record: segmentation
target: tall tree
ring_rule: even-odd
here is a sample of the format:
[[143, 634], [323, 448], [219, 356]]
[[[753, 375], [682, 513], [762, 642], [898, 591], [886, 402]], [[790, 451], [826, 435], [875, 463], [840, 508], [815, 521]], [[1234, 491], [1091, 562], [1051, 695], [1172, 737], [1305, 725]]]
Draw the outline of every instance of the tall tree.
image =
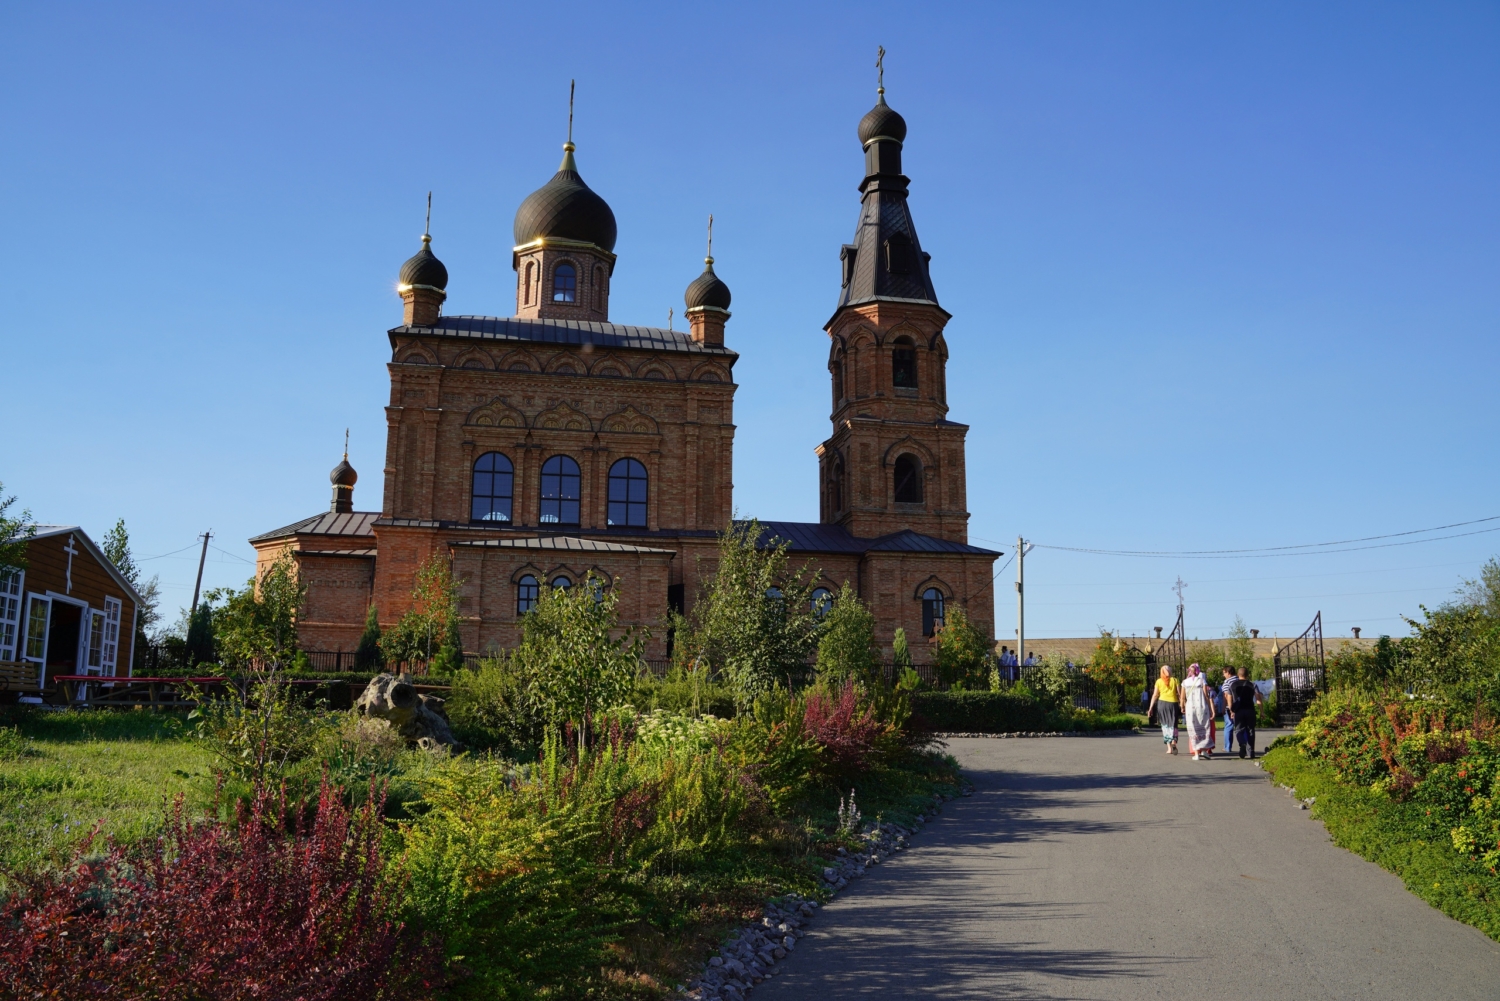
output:
[[460, 583], [453, 575], [447, 559], [439, 552], [434, 552], [421, 564], [414, 581], [410, 607], [397, 624], [383, 634], [380, 641], [386, 665], [418, 663], [431, 664], [456, 635]]
[[125, 522], [122, 517], [105, 535], [102, 544], [104, 553], [131, 585], [140, 597], [136, 613], [135, 647], [139, 656], [146, 647], [150, 630], [159, 620], [160, 589], [158, 575], [145, 580], [133, 556]]
[[954, 605], [947, 610], [945, 623], [937, 629], [935, 636], [934, 665], [940, 681], [950, 685], [976, 681], [982, 676], [992, 645], [985, 635], [971, 623], [964, 608]]
[[382, 632], [379, 623], [377, 606], [372, 602], [368, 610], [365, 624], [355, 654], [355, 664], [357, 671], [376, 670], [383, 665], [383, 653], [380, 645]]
[[227, 666], [273, 673], [290, 667], [298, 649], [297, 618], [306, 602], [307, 586], [300, 579], [295, 561], [289, 551], [284, 551], [241, 591], [232, 594], [213, 615], [214, 636], [218, 652]]
[[9, 512], [16, 500], [15, 496], [4, 497], [4, 484], [0, 481], [0, 573], [27, 569], [26, 550], [28, 544], [35, 534], [35, 528], [29, 509], [23, 510], [13, 517]]
[[824, 617], [817, 649], [816, 666], [818, 675], [841, 686], [849, 678], [866, 685], [872, 684], [878, 676], [874, 631], [875, 618], [846, 580]]

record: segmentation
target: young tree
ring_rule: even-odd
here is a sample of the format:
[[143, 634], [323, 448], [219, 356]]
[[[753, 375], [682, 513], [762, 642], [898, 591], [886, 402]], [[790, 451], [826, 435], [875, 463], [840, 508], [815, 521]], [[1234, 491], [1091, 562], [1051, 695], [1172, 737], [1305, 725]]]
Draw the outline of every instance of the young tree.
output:
[[1085, 672], [1098, 683], [1122, 687], [1129, 682], [1139, 680], [1141, 671], [1132, 657], [1130, 649], [1111, 633], [1101, 627], [1100, 635]]
[[1256, 658], [1253, 641], [1248, 629], [1241, 616], [1236, 615], [1233, 627], [1230, 631], [1225, 647], [1224, 661], [1226, 665], [1237, 671], [1241, 666], [1253, 672]]
[[633, 689], [640, 668], [644, 637], [631, 628], [616, 638], [618, 594], [593, 572], [577, 586], [569, 588], [542, 587], [536, 604], [523, 618], [521, 643], [514, 657], [544, 718], [554, 727], [571, 722], [578, 728], [580, 747], [585, 745], [592, 718], [624, 702]]
[[817, 650], [816, 669], [819, 676], [841, 687], [845, 681], [851, 679], [865, 685], [873, 684], [879, 673], [874, 637], [875, 619], [846, 580], [824, 618]]
[[726, 677], [741, 708], [780, 683], [789, 683], [804, 675], [818, 645], [820, 623], [810, 604], [816, 573], [810, 565], [791, 570], [785, 540], [763, 549], [757, 545], [762, 531], [758, 520], [729, 525], [720, 535], [718, 566], [693, 609], [689, 661], [700, 658]]
[[355, 654], [355, 664], [357, 669], [363, 671], [376, 670], [383, 665], [383, 656], [380, 644], [381, 640], [381, 630], [378, 619], [378, 609], [373, 602], [368, 610], [364, 627]]
[[[452, 648], [456, 646], [460, 582], [453, 576], [448, 561], [442, 553], [434, 552], [421, 565], [414, 581], [411, 606], [394, 627], [384, 633], [380, 642], [386, 664], [396, 665], [420, 662], [436, 667], [435, 661], [447, 644], [449, 651], [444, 660], [451, 660]], [[457, 660], [462, 663], [461, 649]]]
[[0, 481], [0, 576], [12, 571], [26, 570], [26, 548], [35, 533], [30, 510], [22, 510], [14, 517], [8, 513], [17, 498], [4, 496], [4, 483]]
[[[241, 591], [231, 593], [212, 617], [216, 647], [227, 666], [263, 672], [276, 672], [289, 667], [298, 650], [297, 617], [305, 604], [307, 587], [299, 578], [296, 564], [290, 552], [285, 550]], [[200, 611], [211, 603], [205, 601], [200, 604]]]
[[970, 682], [982, 675], [991, 645], [985, 635], [972, 625], [965, 610], [960, 606], [954, 605], [948, 609], [945, 623], [936, 630], [934, 658], [936, 671], [940, 681], [950, 685]]

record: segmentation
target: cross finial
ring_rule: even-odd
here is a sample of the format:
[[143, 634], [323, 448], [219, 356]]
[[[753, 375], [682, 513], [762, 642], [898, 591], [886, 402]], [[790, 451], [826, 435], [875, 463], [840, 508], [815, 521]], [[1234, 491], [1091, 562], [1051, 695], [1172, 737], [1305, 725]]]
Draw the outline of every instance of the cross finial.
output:
[[572, 136], [574, 112], [574, 99], [576, 84], [576, 80], [570, 80], [570, 87], [569, 110], [567, 141], [568, 145], [572, 145]]
[[884, 92], [883, 79], [883, 61], [886, 51], [882, 46], [878, 46], [878, 53], [876, 62], [876, 66], [878, 71], [878, 94], [883, 96]]
[[669, 308], [669, 327], [668, 325], [669, 332], [673, 332], [673, 326], [675, 314], [674, 308]]
[[346, 461], [348, 457], [349, 430], [346, 427], [343, 457]]
[[432, 192], [429, 191], [427, 197], [426, 219], [424, 225], [424, 234], [423, 239], [430, 242], [430, 222], [432, 199]]
[[1179, 575], [1173, 588], [1178, 598], [1179, 606], [1183, 605], [1183, 591], [1187, 584], [1183, 581]]
[[707, 253], [705, 263], [711, 265], [713, 262], [712, 247], [713, 225], [713, 216], [711, 213], [708, 218], [707, 237]]

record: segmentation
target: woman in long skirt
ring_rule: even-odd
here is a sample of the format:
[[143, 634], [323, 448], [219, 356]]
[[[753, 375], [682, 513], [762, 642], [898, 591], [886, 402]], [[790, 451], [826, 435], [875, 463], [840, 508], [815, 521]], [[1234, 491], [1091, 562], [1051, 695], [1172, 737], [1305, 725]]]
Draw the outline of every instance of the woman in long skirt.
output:
[[1148, 717], [1154, 709], [1157, 721], [1161, 728], [1168, 755], [1177, 754], [1177, 733], [1178, 711], [1181, 695], [1181, 685], [1172, 675], [1170, 665], [1163, 665], [1160, 672], [1161, 677], [1156, 681], [1148, 711]]
[[1214, 710], [1206, 678], [1201, 673], [1199, 665], [1195, 663], [1189, 667], [1187, 677], [1182, 684], [1182, 704], [1188, 736], [1191, 756], [1194, 760], [1207, 759], [1211, 757], [1214, 741], [1213, 726]]

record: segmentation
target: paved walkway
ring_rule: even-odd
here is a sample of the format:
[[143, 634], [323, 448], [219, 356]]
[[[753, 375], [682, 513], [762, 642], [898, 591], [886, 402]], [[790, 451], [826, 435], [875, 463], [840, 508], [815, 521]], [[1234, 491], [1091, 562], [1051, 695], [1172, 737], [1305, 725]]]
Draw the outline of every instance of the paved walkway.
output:
[[1324, 829], [1249, 761], [1167, 759], [1157, 735], [1063, 739], [955, 739], [949, 743], [976, 787], [975, 796], [950, 802], [908, 850], [850, 885], [817, 919], [779, 973], [753, 990], [751, 1001], [905, 997], [1079, 999], [1199, 998], [1268, 1001], [1275, 999], [1500, 999], [1500, 946], [1407, 893], [1396, 877], [1330, 843]]

